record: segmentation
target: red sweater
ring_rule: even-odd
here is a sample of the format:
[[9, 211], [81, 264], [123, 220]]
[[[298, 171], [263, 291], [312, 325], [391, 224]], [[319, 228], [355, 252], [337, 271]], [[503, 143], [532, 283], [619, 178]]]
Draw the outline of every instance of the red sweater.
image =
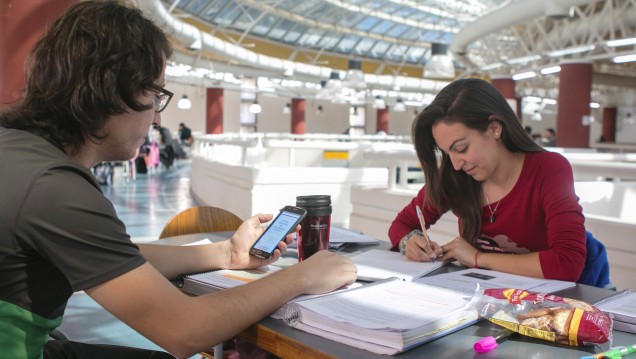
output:
[[[495, 213], [497, 219], [490, 224], [490, 210], [488, 206], [482, 207], [482, 228], [477, 243], [478, 249], [487, 252], [518, 253], [539, 252], [540, 263], [545, 278], [574, 281], [578, 279], [584, 266], [586, 254], [584, 219], [574, 188], [572, 169], [568, 161], [560, 153], [546, 152], [527, 153], [520, 176], [512, 190], [502, 199]], [[392, 223], [388, 233], [394, 249], [404, 235], [419, 227], [415, 205], [425, 203], [426, 185], [417, 195], [396, 217]], [[423, 205], [423, 211], [427, 226], [434, 223], [443, 215], [429, 206]], [[493, 209], [497, 206], [497, 202], [490, 204]]]

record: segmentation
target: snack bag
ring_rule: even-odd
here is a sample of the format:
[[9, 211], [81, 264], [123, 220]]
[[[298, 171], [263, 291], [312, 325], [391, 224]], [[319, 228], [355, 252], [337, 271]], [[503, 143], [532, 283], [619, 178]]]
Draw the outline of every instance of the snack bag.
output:
[[612, 317], [586, 302], [544, 293], [535, 293], [517, 289], [486, 289], [479, 303], [481, 316], [492, 322], [523, 335], [572, 346], [581, 346], [611, 343]]

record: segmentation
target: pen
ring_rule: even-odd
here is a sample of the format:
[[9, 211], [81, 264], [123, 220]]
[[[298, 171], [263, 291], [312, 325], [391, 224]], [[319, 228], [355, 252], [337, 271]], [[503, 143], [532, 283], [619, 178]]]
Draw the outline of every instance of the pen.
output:
[[623, 356], [631, 354], [636, 352], [636, 344], [632, 345], [624, 346], [619, 346], [612, 348], [608, 351], [588, 356], [581, 357], [580, 359], [618, 359]]
[[[428, 244], [432, 251], [432, 247], [429, 236], [428, 236], [425, 225], [424, 217], [419, 205], [416, 205], [416, 210], [420, 225], [425, 238], [426, 239]], [[431, 257], [431, 262], [436, 262], [434, 257], [435, 256]]]
[[499, 344], [507, 340], [511, 335], [515, 334], [515, 332], [508, 329], [504, 329], [498, 333], [494, 336], [489, 336], [479, 341], [474, 344], [474, 349], [477, 353], [481, 354], [486, 353], [498, 347], [498, 343]]

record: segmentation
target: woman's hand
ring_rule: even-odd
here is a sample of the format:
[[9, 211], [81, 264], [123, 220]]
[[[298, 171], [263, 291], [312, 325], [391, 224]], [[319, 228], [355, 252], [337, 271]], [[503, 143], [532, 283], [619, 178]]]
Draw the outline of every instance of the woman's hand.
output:
[[443, 254], [442, 247], [435, 242], [430, 240], [430, 247], [429, 243], [425, 237], [415, 234], [414, 234], [407, 240], [405, 250], [405, 255], [408, 260], [420, 262], [429, 262], [437, 258]]
[[[282, 253], [286, 251], [287, 245], [293, 241], [293, 234], [286, 235], [285, 241], [281, 241], [271, 257], [267, 260], [256, 257], [249, 254], [249, 250], [263, 232], [265, 228], [260, 225], [266, 223], [272, 220], [273, 214], [258, 214], [251, 217], [242, 224], [228, 241], [224, 242], [227, 248], [227, 269], [244, 269], [255, 268], [269, 264], [279, 259]], [[295, 229], [296, 230], [300, 229], [300, 225]]]
[[446, 261], [455, 260], [459, 261], [461, 264], [471, 268], [476, 266], [475, 259], [479, 251], [475, 248], [469, 243], [461, 237], [457, 237], [441, 247], [443, 251], [443, 255], [441, 259]]

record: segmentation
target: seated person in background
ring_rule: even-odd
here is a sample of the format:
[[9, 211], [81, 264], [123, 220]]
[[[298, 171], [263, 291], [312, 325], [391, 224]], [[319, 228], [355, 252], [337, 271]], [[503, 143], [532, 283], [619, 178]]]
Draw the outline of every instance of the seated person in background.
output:
[[543, 140], [543, 145], [546, 147], [552, 147], [556, 146], [556, 132], [553, 128], [549, 128], [544, 131]]
[[190, 128], [188, 128], [182, 121], [179, 125], [179, 129], [178, 131], [180, 140], [182, 145], [190, 146], [192, 144], [192, 140], [193, 140]]
[[[414, 199], [397, 215], [389, 229], [389, 235], [394, 250], [401, 247], [408, 260], [429, 261], [433, 258], [446, 261], [455, 260], [468, 267], [484, 268], [533, 277], [576, 281], [584, 268], [586, 254], [584, 219], [574, 188], [572, 169], [568, 161], [560, 154], [546, 151], [528, 136], [503, 96], [490, 83], [477, 79], [462, 79], [449, 84], [436, 96], [435, 100], [418, 115], [413, 124], [412, 135], [417, 154], [425, 174], [425, 185]], [[432, 249], [423, 237], [413, 231], [420, 228], [416, 212], [416, 205], [422, 206], [426, 225], [433, 225], [446, 211], [452, 211], [458, 218], [459, 235], [448, 243], [441, 246], [431, 240]]]
[[29, 58], [25, 97], [7, 112], [0, 114], [0, 167], [12, 169], [0, 171], [0, 185], [5, 189], [0, 215], [0, 358], [172, 358], [170, 354], [126, 347], [91, 345], [63, 340], [47, 340], [49, 332], [60, 324], [67, 301], [74, 292], [83, 290], [108, 311], [161, 347], [179, 357], [189, 357], [235, 335], [302, 293], [324, 293], [356, 281], [356, 269], [350, 260], [324, 250], [303, 262], [286, 268], [262, 280], [224, 291], [196, 297], [185, 295], [168, 281], [179, 274], [223, 268], [254, 268], [277, 260], [286, 246], [282, 241], [272, 260], [266, 261], [248, 255], [248, 250], [262, 231], [260, 225], [272, 219], [272, 215], [260, 214], [249, 218], [228, 241], [190, 247], [132, 244], [126, 229], [90, 171], [91, 167], [103, 161], [121, 161], [130, 159], [142, 143], [150, 125], [160, 125], [162, 111], [173, 95], [165, 89], [165, 65], [173, 50], [164, 33], [138, 10], [114, 1], [83, 1], [72, 6], [35, 45]]

